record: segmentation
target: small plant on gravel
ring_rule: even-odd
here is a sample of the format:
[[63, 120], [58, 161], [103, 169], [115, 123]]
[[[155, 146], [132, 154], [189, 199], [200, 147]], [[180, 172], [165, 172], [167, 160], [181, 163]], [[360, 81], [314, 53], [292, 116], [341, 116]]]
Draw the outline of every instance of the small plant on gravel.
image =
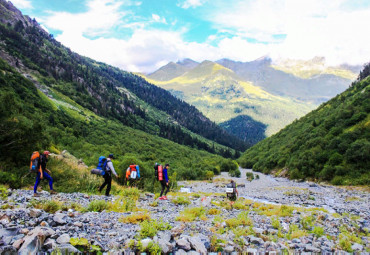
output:
[[195, 198], [200, 198], [201, 195], [197, 193], [192, 193], [192, 197]]
[[250, 172], [247, 172], [246, 174], [246, 178], [249, 182], [250, 181], [254, 180], [254, 174]]
[[108, 209], [108, 203], [105, 202], [107, 201], [101, 200], [95, 200], [90, 202], [87, 208], [88, 211], [97, 212], [101, 212], [107, 209]]
[[207, 214], [212, 215], [217, 215], [221, 214], [221, 211], [220, 210], [215, 208], [212, 208], [208, 210]]
[[166, 223], [162, 221], [156, 220], [146, 220], [141, 223], [140, 224], [140, 230], [139, 234], [140, 238], [153, 237], [157, 234], [158, 231], [170, 230], [172, 227], [169, 223]]
[[121, 217], [119, 220], [120, 222], [125, 223], [137, 224], [142, 222], [150, 220], [150, 215], [145, 213], [140, 213], [136, 214], [133, 214], [126, 216]]
[[199, 219], [203, 220], [207, 219], [203, 217], [205, 217], [206, 210], [202, 207], [194, 207], [190, 208], [185, 208], [176, 219], [178, 221], [187, 222], [191, 222]]
[[171, 200], [174, 204], [179, 205], [188, 205], [192, 202], [190, 202], [189, 198], [182, 196], [178, 196], [176, 197]]
[[275, 217], [271, 218], [271, 224], [274, 229], [279, 229], [281, 227], [280, 222], [278, 217]]
[[161, 254], [161, 250], [162, 251], [160, 246], [157, 243], [151, 242], [148, 245], [148, 246], [146, 250], [150, 253], [148, 254]]
[[315, 226], [312, 232], [315, 236], [319, 238], [320, 237], [324, 235], [324, 231], [323, 227], [317, 226]]
[[226, 241], [222, 239], [217, 238], [214, 234], [211, 238], [211, 251], [216, 252], [222, 252], [223, 250], [223, 246], [225, 245]]
[[154, 207], [158, 207], [158, 202], [159, 201], [155, 200], [153, 202], [149, 204], [149, 206]]
[[304, 230], [300, 230], [298, 226], [293, 224], [291, 224], [289, 228], [289, 232], [286, 236], [286, 238], [291, 240], [292, 239], [299, 238], [307, 235], [307, 232]]
[[41, 209], [49, 213], [54, 213], [59, 210], [61, 209], [61, 202], [53, 200], [31, 200], [29, 205], [34, 208], [39, 209]]
[[225, 221], [226, 225], [230, 228], [234, 228], [238, 226], [251, 226], [253, 225], [253, 221], [250, 219], [248, 213], [250, 212], [242, 212], [236, 217], [238, 218], [232, 218], [228, 219]]
[[311, 214], [310, 216], [303, 217], [300, 221], [301, 225], [302, 225], [303, 229], [307, 230], [311, 230], [313, 227], [315, 219], [314, 218]]
[[106, 208], [110, 211], [117, 212], [131, 212], [136, 210], [136, 201], [128, 197], [125, 197], [121, 196], [113, 202], [108, 203], [108, 208]]
[[123, 191], [120, 191], [119, 195], [123, 197], [130, 198], [136, 201], [137, 200], [139, 199], [140, 195], [140, 190], [138, 188], [134, 187], [132, 188], [126, 188], [121, 190]]

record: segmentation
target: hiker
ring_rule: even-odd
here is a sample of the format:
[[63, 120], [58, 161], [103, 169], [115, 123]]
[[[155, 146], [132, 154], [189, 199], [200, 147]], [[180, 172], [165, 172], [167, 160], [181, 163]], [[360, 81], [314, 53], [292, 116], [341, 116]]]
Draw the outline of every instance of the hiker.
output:
[[131, 170], [129, 166], [126, 171], [126, 182], [127, 186], [130, 186], [130, 180]]
[[234, 180], [231, 180], [229, 184], [227, 185], [226, 190], [227, 196], [231, 202], [232, 205], [236, 200], [239, 195], [238, 192], [236, 182], [235, 184]]
[[162, 176], [163, 176], [160, 181], [162, 188], [159, 199], [162, 200], [167, 200], [166, 194], [167, 194], [170, 188], [169, 184], [168, 171], [168, 170], [170, 166], [169, 164], [166, 164], [162, 171]]
[[111, 196], [109, 195], [111, 188], [112, 176], [112, 172], [118, 179], [118, 176], [114, 168], [112, 161], [113, 158], [114, 160], [114, 155], [110, 153], [107, 159], [107, 163], [105, 171], [105, 173], [103, 176], [105, 181], [99, 189], [99, 192], [103, 192], [102, 191], [107, 184], [106, 192], [105, 195], [107, 196]]
[[126, 171], [126, 175], [127, 183], [128, 186], [134, 186], [136, 180], [140, 178], [140, 176], [139, 165], [131, 164]]
[[46, 166], [50, 152], [48, 151], [44, 151], [42, 155], [40, 155], [39, 162], [37, 167], [38, 171], [37, 172], [36, 181], [34, 187], [34, 196], [37, 197], [39, 196], [37, 192], [38, 185], [40, 184], [41, 180], [45, 178], [46, 179], [49, 181], [50, 194], [56, 194], [56, 193], [53, 189], [53, 180], [51, 176], [50, 177], [51, 172], [50, 170], [46, 168]]

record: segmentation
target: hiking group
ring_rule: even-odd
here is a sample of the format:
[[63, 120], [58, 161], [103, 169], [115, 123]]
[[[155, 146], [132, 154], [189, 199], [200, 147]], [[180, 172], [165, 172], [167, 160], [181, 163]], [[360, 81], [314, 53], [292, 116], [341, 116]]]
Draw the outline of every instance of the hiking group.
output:
[[[46, 168], [50, 152], [45, 150], [41, 155], [37, 150], [31, 155], [30, 172], [36, 173], [36, 179], [34, 187], [34, 196], [38, 196], [37, 189], [42, 179], [48, 180], [51, 194], [56, 194], [53, 188], [53, 181], [50, 170]], [[112, 173], [117, 179], [119, 177], [115, 170], [112, 160], [115, 156], [110, 153], [108, 157], [102, 156], [99, 157], [97, 168], [91, 170], [92, 175], [93, 174], [101, 175], [104, 179], [104, 183], [97, 189], [100, 193], [106, 187], [105, 195], [110, 196], [111, 185], [112, 181]], [[166, 196], [170, 189], [168, 173], [170, 166], [169, 164], [162, 165], [155, 162], [154, 169], [154, 173], [156, 180], [160, 182], [161, 186], [161, 190], [159, 198], [161, 200], [168, 200]], [[125, 177], [127, 186], [134, 186], [136, 181], [140, 178], [140, 170], [139, 165], [132, 164], [127, 168]], [[226, 190], [227, 197], [232, 203], [236, 201], [238, 194], [236, 182], [232, 181], [227, 185]]]

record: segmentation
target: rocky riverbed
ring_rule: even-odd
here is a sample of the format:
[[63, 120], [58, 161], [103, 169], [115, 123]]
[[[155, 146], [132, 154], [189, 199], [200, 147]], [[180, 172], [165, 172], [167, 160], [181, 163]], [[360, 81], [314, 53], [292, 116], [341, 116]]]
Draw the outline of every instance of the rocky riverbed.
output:
[[0, 254], [28, 254], [42, 251], [50, 253], [59, 251], [65, 254], [80, 251], [95, 253], [114, 251], [118, 253], [143, 252], [151, 253], [200, 254], [216, 252], [278, 252], [282, 251], [297, 252], [319, 252], [353, 251], [368, 254], [370, 249], [370, 240], [369, 193], [364, 191], [303, 182], [293, 182], [283, 178], [275, 178], [258, 173], [253, 173], [255, 180], [247, 181], [244, 175], [251, 170], [242, 170], [242, 178], [235, 178], [241, 198], [232, 206], [224, 196], [224, 187], [229, 178], [226, 174], [215, 178], [213, 182], [180, 182], [180, 186], [191, 189], [193, 193], [171, 193], [166, 201], [157, 200], [155, 194], [129, 192], [120, 196], [108, 197], [78, 193], [66, 194], [62, 193], [52, 196], [46, 191], [41, 192], [41, 197], [33, 198], [31, 190], [9, 190], [0, 202]]

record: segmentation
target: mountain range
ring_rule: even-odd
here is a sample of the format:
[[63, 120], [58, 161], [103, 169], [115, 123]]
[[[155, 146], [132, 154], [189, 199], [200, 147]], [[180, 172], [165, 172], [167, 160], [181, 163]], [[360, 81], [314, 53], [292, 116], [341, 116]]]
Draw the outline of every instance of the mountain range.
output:
[[[268, 56], [250, 62], [238, 62], [227, 59], [222, 59], [216, 62], [208, 61], [198, 63], [190, 59], [186, 59], [175, 63], [171, 62], [149, 75], [141, 75], [150, 82], [167, 90], [177, 97], [193, 105], [213, 121], [222, 125], [227, 122], [228, 131], [242, 139], [252, 143], [256, 142], [253, 132], [248, 132], [248, 125], [244, 125], [244, 129], [240, 128], [243, 124], [238, 116], [249, 116], [248, 124], [252, 121], [260, 128], [259, 132], [264, 134], [260, 139], [275, 133], [293, 121], [314, 109], [321, 103], [344, 91], [356, 77], [361, 67], [345, 65], [334, 67], [326, 67], [324, 58], [315, 58], [309, 61], [287, 60], [272, 61]], [[234, 124], [239, 127], [233, 129]]]

